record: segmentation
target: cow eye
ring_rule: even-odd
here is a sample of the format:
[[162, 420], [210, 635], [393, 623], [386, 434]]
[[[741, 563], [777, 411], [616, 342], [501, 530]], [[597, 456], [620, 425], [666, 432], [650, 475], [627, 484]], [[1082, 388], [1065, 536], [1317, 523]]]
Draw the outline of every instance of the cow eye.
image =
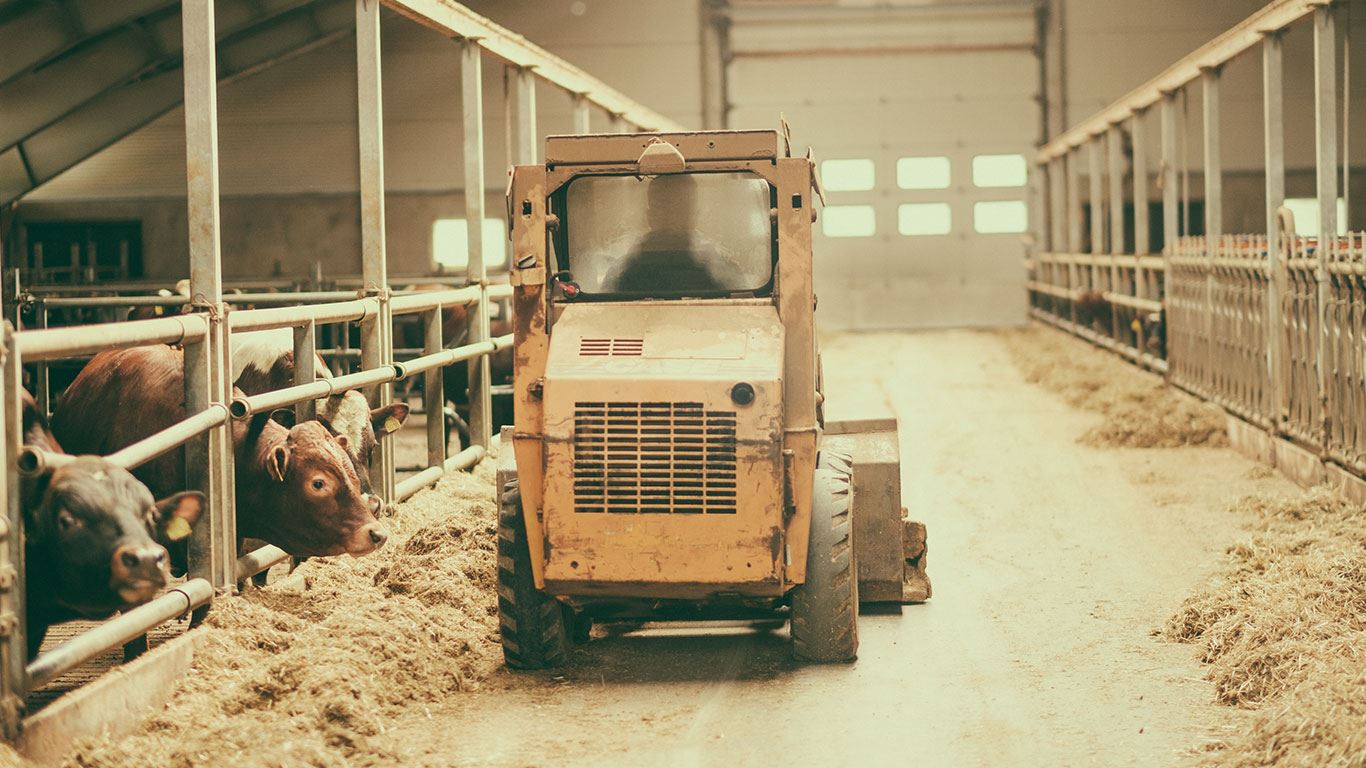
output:
[[325, 481], [320, 478], [315, 478], [312, 482], [313, 489], [321, 491], [325, 486]]
[[58, 512], [57, 521], [58, 527], [61, 532], [65, 533], [75, 529], [80, 525], [80, 521], [67, 510], [62, 510]]

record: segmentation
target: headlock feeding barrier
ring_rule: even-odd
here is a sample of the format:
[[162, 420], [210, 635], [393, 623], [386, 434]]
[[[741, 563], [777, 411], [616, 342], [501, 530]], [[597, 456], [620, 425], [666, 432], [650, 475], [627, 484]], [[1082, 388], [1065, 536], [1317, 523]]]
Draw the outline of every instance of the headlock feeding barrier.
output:
[[[564, 92], [572, 99], [575, 132], [588, 133], [591, 109], [604, 110], [614, 131], [682, 129], [570, 64], [451, 0], [355, 0], [358, 88], [362, 272], [351, 290], [278, 291], [291, 281], [253, 281], [226, 302], [220, 254], [215, 0], [182, 0], [182, 17], [189, 237], [188, 291], [178, 296], [147, 282], [85, 286], [84, 292], [122, 292], [126, 295], [84, 296], [70, 285], [30, 285], [10, 299], [4, 331], [1, 464], [6, 516], [0, 520], [0, 730], [11, 740], [24, 735], [28, 694], [70, 669], [143, 636], [163, 622], [206, 607], [247, 579], [288, 558], [287, 552], [270, 545], [239, 557], [233, 479], [232, 421], [291, 405], [299, 418], [311, 418], [315, 399], [350, 390], [362, 390], [373, 406], [392, 402], [394, 382], [422, 376], [427, 417], [427, 460], [420, 470], [400, 482], [396, 476], [393, 433], [381, 431], [370, 469], [375, 493], [388, 503], [402, 501], [451, 471], [468, 469], [481, 459], [491, 440], [489, 355], [512, 344], [512, 335], [490, 337], [491, 307], [510, 296], [510, 287], [490, 280], [484, 256], [485, 178], [482, 63], [488, 57], [506, 69], [507, 155], [511, 163], [536, 163], [538, 142], [535, 97], [537, 79]], [[158, 597], [28, 660], [26, 651], [24, 518], [20, 490], [22, 475], [60, 466], [73, 457], [23, 446], [23, 396], [25, 364], [35, 374], [32, 386], [42, 412], [50, 409], [47, 363], [112, 349], [169, 343], [184, 348], [185, 419], [107, 457], [113, 464], [130, 469], [183, 445], [188, 489], [203, 491], [208, 504], [189, 537], [189, 576]], [[451, 38], [460, 51], [462, 120], [468, 269], [453, 286], [421, 292], [393, 290], [393, 283], [451, 282], [447, 276], [390, 276], [386, 262], [380, 30], [382, 5]], [[295, 369], [293, 386], [250, 396], [233, 396], [231, 353], [234, 333], [292, 328]], [[470, 438], [468, 447], [448, 457], [444, 423], [443, 368], [469, 360]], [[340, 325], [343, 347], [348, 323], [360, 326], [359, 369], [330, 378], [317, 378], [314, 363], [319, 326]], [[44, 327], [50, 309], [157, 307], [161, 317], [67, 327]], [[394, 318], [417, 314], [424, 330], [422, 347], [395, 354]], [[442, 310], [468, 306], [469, 331], [462, 339], [443, 339]], [[14, 300], [36, 309], [37, 328], [15, 329], [22, 316]]]
[[[1315, 183], [1317, 201], [1350, 201], [1348, 149], [1348, 68], [1347, 4], [1330, 0], [1276, 0], [1108, 107], [1045, 144], [1036, 155], [1031, 190], [1035, 226], [1026, 264], [1032, 316], [1111, 350], [1188, 391], [1220, 405], [1233, 416], [1234, 440], [1267, 457], [1302, 482], [1335, 481], [1356, 495], [1363, 486], [1355, 479], [1366, 475], [1366, 232], [1340, 234], [1338, 205], [1320, 203], [1316, 221], [1296, 222], [1286, 205], [1285, 122], [1282, 47], [1287, 29], [1300, 22], [1312, 25]], [[1264, 153], [1265, 229], [1248, 233], [1225, 233], [1219, 87], [1225, 64], [1257, 47], [1261, 51]], [[1202, 104], [1203, 228], [1192, 217], [1187, 147], [1186, 92], [1198, 85]], [[1149, 191], [1154, 185], [1161, 195], [1161, 254], [1150, 253]], [[1147, 132], [1155, 110], [1161, 143], [1155, 165], [1149, 160]]]

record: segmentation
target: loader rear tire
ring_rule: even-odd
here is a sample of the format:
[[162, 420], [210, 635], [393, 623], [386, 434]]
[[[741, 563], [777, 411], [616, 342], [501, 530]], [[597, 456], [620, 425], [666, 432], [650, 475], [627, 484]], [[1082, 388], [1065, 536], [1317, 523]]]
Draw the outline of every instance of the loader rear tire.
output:
[[848, 458], [828, 451], [821, 451], [814, 474], [811, 529], [805, 582], [793, 591], [791, 599], [791, 633], [793, 654], [797, 659], [820, 663], [851, 662], [857, 657], [858, 639], [857, 629], [858, 587], [853, 542], [853, 524], [850, 503], [850, 464]]
[[535, 587], [517, 480], [508, 482], [501, 500], [498, 529], [498, 604], [501, 640], [506, 664], [511, 669], [532, 670], [559, 666], [564, 663], [569, 642], [564, 617], [565, 607], [558, 601]]

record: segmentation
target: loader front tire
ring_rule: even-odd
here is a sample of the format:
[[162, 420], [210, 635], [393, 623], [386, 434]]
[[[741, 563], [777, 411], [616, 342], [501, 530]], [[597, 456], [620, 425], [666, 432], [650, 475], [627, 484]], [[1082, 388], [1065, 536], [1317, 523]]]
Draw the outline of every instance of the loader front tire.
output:
[[791, 597], [791, 634], [793, 655], [800, 660], [822, 663], [850, 662], [856, 658], [858, 645], [857, 625], [858, 587], [854, 554], [852, 511], [850, 507], [850, 464], [848, 458], [828, 451], [821, 451], [814, 474], [811, 529], [805, 582], [794, 590]]
[[564, 617], [564, 607], [560, 602], [536, 588], [532, 571], [526, 529], [523, 519], [519, 487], [515, 478], [507, 484], [501, 500], [498, 528], [498, 602], [501, 640], [506, 664], [511, 669], [532, 670], [559, 666], [564, 663], [569, 642]]

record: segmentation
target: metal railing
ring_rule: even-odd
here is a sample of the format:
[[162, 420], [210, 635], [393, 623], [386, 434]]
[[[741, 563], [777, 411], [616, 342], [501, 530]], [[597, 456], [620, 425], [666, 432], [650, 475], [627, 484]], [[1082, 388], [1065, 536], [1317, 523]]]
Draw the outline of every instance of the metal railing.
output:
[[[7, 515], [0, 520], [0, 730], [11, 739], [21, 731], [28, 692], [100, 653], [139, 636], [168, 619], [208, 605], [216, 595], [232, 592], [238, 583], [289, 557], [281, 548], [270, 545], [238, 557], [231, 420], [292, 404], [300, 417], [311, 417], [314, 399], [348, 389], [363, 389], [372, 405], [391, 402], [393, 382], [421, 375], [427, 416], [427, 461], [413, 476], [397, 482], [392, 431], [381, 430], [370, 470], [375, 494], [389, 502], [405, 499], [450, 471], [470, 468], [485, 455], [491, 440], [489, 356], [512, 344], [512, 336], [490, 337], [490, 306], [511, 296], [508, 285], [490, 285], [483, 248], [484, 188], [482, 60], [489, 55], [507, 68], [508, 161], [535, 164], [539, 140], [535, 110], [536, 78], [563, 90], [573, 101], [575, 132], [588, 132], [592, 106], [605, 110], [614, 129], [675, 130], [681, 128], [560, 59], [449, 0], [382, 0], [405, 16], [446, 33], [461, 50], [468, 269], [458, 288], [406, 294], [392, 290], [393, 283], [450, 282], [450, 275], [396, 278], [388, 273], [385, 246], [379, 0], [356, 0], [362, 275], [330, 282], [353, 290], [312, 292], [225, 294], [220, 253], [214, 0], [182, 0], [189, 237], [189, 296], [79, 296], [80, 292], [154, 291], [158, 285], [144, 281], [88, 286], [26, 286], [10, 296], [47, 308], [154, 306], [188, 310], [153, 319], [15, 331], [6, 325], [3, 348], [5, 398], [0, 407], [5, 436], [0, 452]], [[129, 468], [183, 445], [187, 487], [205, 492], [207, 507], [189, 536], [189, 578], [163, 595], [28, 661], [26, 649], [22, 498], [19, 494], [19, 471], [42, 472], [71, 458], [22, 446], [22, 365], [87, 356], [102, 350], [160, 343], [180, 344], [184, 349], [185, 419], [108, 457]], [[232, 334], [273, 328], [293, 328], [294, 382], [281, 390], [235, 398], [230, 378]], [[360, 370], [327, 379], [316, 378], [317, 327], [331, 322], [360, 325]], [[443, 368], [469, 360], [470, 445], [448, 457], [444, 424]], [[425, 330], [422, 351], [410, 360], [395, 360], [394, 317], [418, 314]], [[470, 329], [462, 345], [448, 348], [442, 329], [442, 310], [459, 305], [469, 306]], [[270, 281], [252, 281], [260, 288], [286, 287]], [[231, 304], [284, 305], [245, 309]]]
[[[1318, 219], [1304, 228], [1316, 234], [1300, 235], [1285, 203], [1284, 118], [1282, 42], [1287, 27], [1307, 18], [1312, 23], [1316, 197], [1323, 202], [1349, 196], [1341, 180], [1349, 177], [1346, 134], [1346, 54], [1339, 60], [1338, 47], [1351, 39], [1338, 33], [1344, 3], [1331, 0], [1276, 0], [1139, 88], [1041, 148], [1035, 159], [1032, 194], [1038, 216], [1028, 265], [1031, 314], [1108, 347], [1165, 374], [1171, 383], [1216, 403], [1243, 420], [1310, 450], [1322, 460], [1366, 477], [1366, 232], [1338, 236], [1337, 205], [1320, 204]], [[1242, 234], [1224, 233], [1219, 87], [1222, 69], [1233, 57], [1261, 48], [1266, 231]], [[1198, 83], [1202, 97], [1204, 231], [1195, 231], [1185, 161], [1187, 120], [1178, 120], [1186, 90]], [[1153, 184], [1162, 193], [1162, 257], [1148, 255], [1148, 199]], [[1157, 106], [1161, 148], [1155, 169], [1148, 164], [1144, 135], [1152, 106]], [[1131, 149], [1132, 187], [1126, 191], [1124, 149]], [[1081, 242], [1089, 222], [1089, 244]]]

